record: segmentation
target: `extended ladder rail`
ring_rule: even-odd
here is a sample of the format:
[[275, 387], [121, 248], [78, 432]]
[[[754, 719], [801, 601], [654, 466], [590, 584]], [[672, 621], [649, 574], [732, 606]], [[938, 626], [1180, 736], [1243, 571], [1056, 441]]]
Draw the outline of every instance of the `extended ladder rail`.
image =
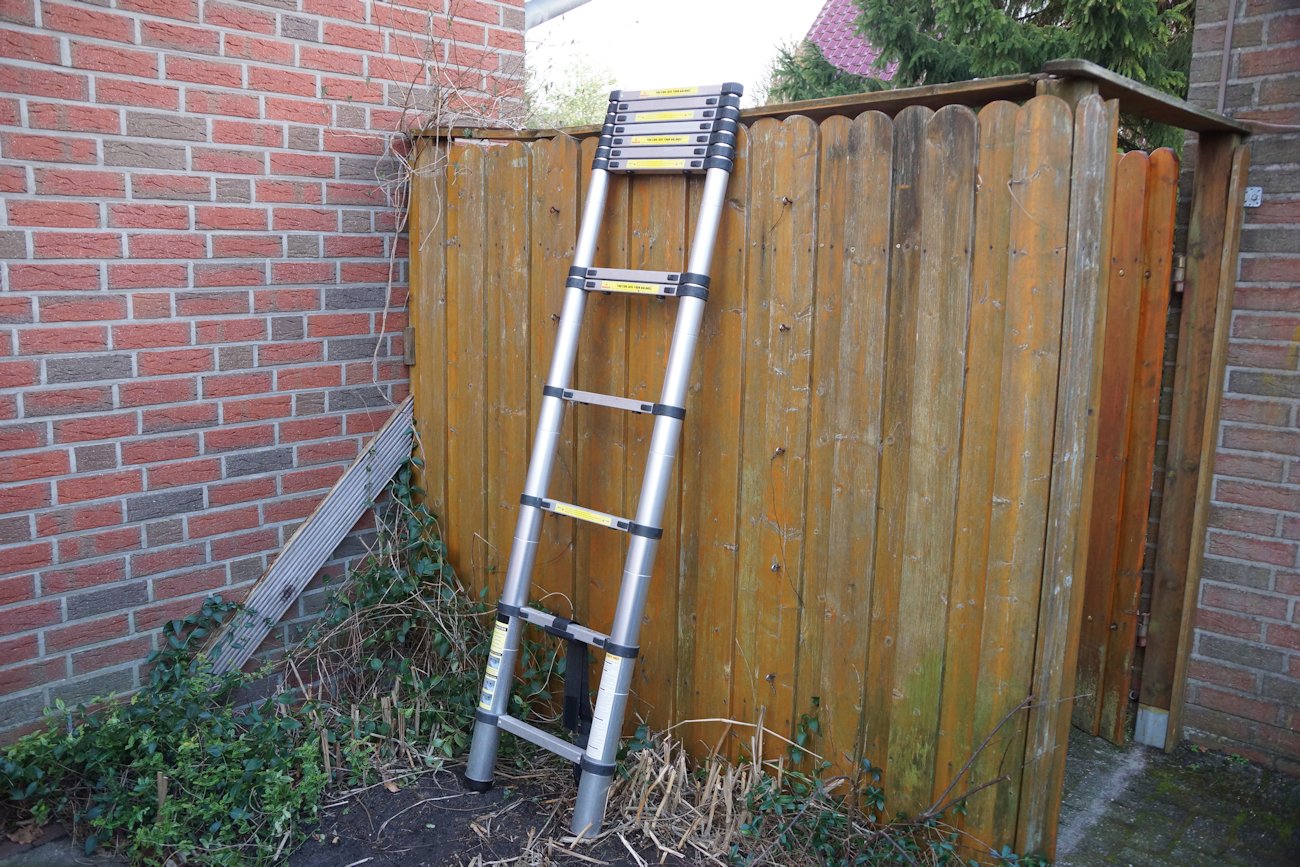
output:
[[[582, 771], [571, 830], [577, 835], [595, 836], [602, 824], [638, 649], [639, 631], [662, 527], [661, 523], [682, 427], [691, 368], [707, 298], [712, 255], [735, 154], [741, 85], [728, 84], [705, 87], [613, 92], [596, 154], [558, 329], [555, 352], [546, 384], [478, 710], [465, 778], [471, 789], [490, 788], [502, 729], [574, 761]], [[659, 402], [653, 403], [571, 389], [578, 337], [589, 292], [677, 297], [679, 307]], [[611, 172], [703, 172], [706, 176], [688, 264], [684, 272], [634, 271], [592, 267]], [[590, 404], [652, 415], [655, 421], [636, 513], [630, 520], [546, 497], [559, 439], [566, 402]], [[613, 625], [608, 636], [526, 605], [544, 513], [549, 512], [628, 532], [629, 543]], [[585, 707], [576, 745], [508, 715], [510, 689], [524, 626], [530, 623], [569, 641], [571, 648], [595, 647], [606, 653], [594, 712]], [[709, 137], [704, 145], [696, 139], [704, 131]], [[574, 698], [566, 684], [566, 704]]]

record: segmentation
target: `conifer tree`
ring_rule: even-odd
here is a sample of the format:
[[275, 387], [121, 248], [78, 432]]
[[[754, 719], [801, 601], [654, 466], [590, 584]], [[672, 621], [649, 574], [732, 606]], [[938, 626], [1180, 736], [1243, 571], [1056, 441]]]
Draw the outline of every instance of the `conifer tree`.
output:
[[[1193, 0], [916, 0], [854, 0], [861, 10], [856, 29], [879, 52], [878, 69], [896, 62], [896, 71], [886, 86], [876, 79], [850, 75], [837, 69], [810, 42], [793, 49], [779, 49], [771, 74], [770, 101], [787, 101], [878, 89], [882, 86], [903, 87], [1039, 71], [1049, 59], [1082, 58], [1176, 96], [1186, 95], [1191, 45]], [[1152, 123], [1125, 122], [1120, 135], [1128, 148], [1181, 143], [1181, 134]]]

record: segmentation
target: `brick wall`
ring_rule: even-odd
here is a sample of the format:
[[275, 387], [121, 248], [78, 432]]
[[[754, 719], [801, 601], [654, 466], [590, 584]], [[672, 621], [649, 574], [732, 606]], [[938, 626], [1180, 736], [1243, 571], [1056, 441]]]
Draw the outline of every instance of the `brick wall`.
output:
[[356, 0], [0, 0], [0, 586], [0, 739], [30, 724], [53, 699], [76, 700], [137, 686], [143, 661], [163, 620], [192, 611], [209, 591], [235, 595], [253, 579], [406, 391], [400, 336], [405, 323], [404, 251], [385, 192], [400, 165], [384, 150], [421, 111], [468, 113], [477, 122], [519, 110], [522, 75], [523, 0]]
[[[1300, 573], [1296, 559], [1300, 541], [1300, 272], [1300, 7], [1292, 0], [1237, 0], [1225, 112], [1236, 118], [1267, 122], [1251, 140], [1252, 160], [1249, 183], [1263, 188], [1263, 206], [1246, 210], [1210, 521], [1191, 665], [1185, 722], [1189, 738], [1300, 774]], [[1189, 99], [1212, 110], [1216, 106], [1229, 0], [1199, 0]]]

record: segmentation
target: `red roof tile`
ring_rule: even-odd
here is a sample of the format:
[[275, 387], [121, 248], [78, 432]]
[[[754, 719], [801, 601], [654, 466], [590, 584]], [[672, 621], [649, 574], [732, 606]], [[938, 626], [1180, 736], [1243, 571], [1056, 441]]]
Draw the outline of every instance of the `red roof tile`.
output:
[[860, 11], [853, 0], [827, 0], [807, 34], [807, 39], [818, 46], [828, 61], [840, 70], [862, 76], [890, 80], [896, 71], [896, 64], [889, 64], [883, 71], [872, 66], [880, 53], [866, 40], [856, 32], [855, 23]]

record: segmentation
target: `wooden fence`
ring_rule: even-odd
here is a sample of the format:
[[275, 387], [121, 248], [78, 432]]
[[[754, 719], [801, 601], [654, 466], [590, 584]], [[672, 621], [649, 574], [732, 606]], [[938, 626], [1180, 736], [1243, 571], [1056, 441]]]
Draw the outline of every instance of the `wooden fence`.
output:
[[[756, 121], [745, 133], [726, 205], [678, 467], [642, 636], [634, 711], [656, 726], [692, 719], [758, 720], [786, 734], [815, 709], [822, 728], [811, 747], [847, 771], [864, 757], [883, 767], [890, 808], [913, 812], [939, 798], [987, 736], [992, 738], [952, 791], [993, 783], [971, 798], [965, 826], [986, 840], [1050, 852], [1054, 842], [1087, 557], [1114, 163], [1115, 105], [1090, 95], [1076, 105], [1045, 94], [1024, 102], [842, 116]], [[411, 229], [416, 415], [425, 453], [429, 502], [443, 522], [452, 560], [464, 578], [494, 599], [499, 592], [594, 142], [560, 137], [502, 144], [426, 142], [417, 157]], [[589, 305], [575, 387], [649, 400], [658, 398], [674, 303], [597, 295]], [[649, 421], [599, 407], [572, 408], [549, 495], [609, 512], [632, 513], [648, 444]], [[700, 184], [680, 177], [614, 178], [596, 263], [611, 267], [680, 269]], [[610, 623], [625, 547], [622, 536], [548, 515], [533, 598], [600, 630]], [[723, 727], [702, 722], [679, 730], [690, 742], [713, 744]]]

